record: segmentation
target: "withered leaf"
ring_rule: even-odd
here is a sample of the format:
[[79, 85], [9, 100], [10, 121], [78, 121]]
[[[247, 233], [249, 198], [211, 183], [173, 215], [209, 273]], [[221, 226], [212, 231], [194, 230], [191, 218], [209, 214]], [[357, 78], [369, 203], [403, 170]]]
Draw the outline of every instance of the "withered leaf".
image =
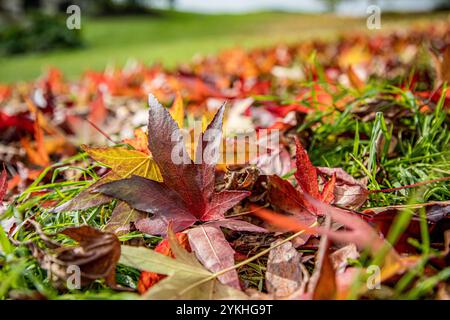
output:
[[294, 248], [291, 242], [287, 242], [270, 250], [265, 277], [266, 287], [269, 294], [272, 294], [276, 297], [284, 297], [290, 295], [300, 287], [302, 282], [302, 271], [300, 263], [301, 254]]
[[343, 207], [351, 209], [357, 209], [361, 207], [366, 201], [368, 197], [368, 191], [366, 185], [361, 181], [355, 179], [341, 168], [337, 168], [317, 167], [318, 172], [325, 175], [330, 176], [336, 175], [336, 182], [334, 188], [334, 200], [333, 204]]
[[113, 287], [116, 287], [115, 273], [115, 269], [121, 253], [120, 242], [114, 234], [100, 231], [87, 225], [77, 227], [73, 227], [67, 228], [60, 232], [78, 242], [77, 246], [68, 246], [58, 245], [52, 242], [55, 247], [45, 251], [33, 243], [31, 243], [33, 253], [43, 268], [48, 270], [60, 280], [67, 280], [71, 273], [67, 272], [69, 267], [74, 266], [80, 268], [81, 285], [86, 285], [97, 279], [104, 278], [107, 284]]
[[80, 193], [70, 200], [58, 206], [51, 211], [57, 213], [65, 211], [70, 211], [85, 210], [93, 207], [102, 205], [112, 201], [112, 198], [106, 195], [100, 193], [94, 192], [95, 188], [101, 185], [118, 179], [118, 176], [113, 173], [114, 172], [109, 172], [100, 179], [91, 185], [80, 192]]
[[330, 255], [334, 270], [336, 270], [336, 273], [340, 273], [344, 272], [348, 264], [348, 260], [351, 259], [355, 260], [359, 257], [359, 253], [355, 245], [353, 244], [349, 244], [337, 250]]
[[118, 235], [125, 234], [130, 231], [130, 224], [139, 220], [147, 217], [148, 215], [136, 209], [132, 208], [125, 202], [121, 202], [116, 205], [113, 211], [109, 220], [105, 226], [104, 231], [116, 233], [114, 234]]
[[[420, 223], [421, 219], [419, 210], [425, 210], [425, 215], [427, 219], [427, 223], [430, 234], [439, 223], [445, 224], [445, 221], [448, 221], [450, 212], [450, 206], [448, 201], [443, 201], [441, 202], [431, 202], [410, 207], [412, 214], [411, 220], [406, 230], [402, 234], [394, 246], [396, 250], [402, 253], [415, 253], [417, 249], [407, 242], [409, 238], [421, 239]], [[394, 220], [402, 211], [406, 207], [399, 205], [401, 206], [392, 206], [373, 208], [367, 209], [363, 211], [363, 218], [374, 226], [380, 232], [386, 237], [392, 225]]]

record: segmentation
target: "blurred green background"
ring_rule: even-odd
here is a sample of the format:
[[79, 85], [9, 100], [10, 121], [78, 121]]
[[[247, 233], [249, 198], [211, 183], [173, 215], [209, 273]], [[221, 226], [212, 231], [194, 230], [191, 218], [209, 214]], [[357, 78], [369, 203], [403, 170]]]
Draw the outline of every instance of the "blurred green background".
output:
[[[24, 52], [14, 53], [4, 53], [0, 55], [0, 82], [26, 81], [37, 77], [50, 66], [60, 68], [68, 78], [75, 78], [88, 69], [100, 70], [109, 65], [122, 65], [132, 58], [149, 64], [161, 61], [167, 68], [188, 60], [197, 54], [210, 54], [222, 49], [236, 46], [251, 47], [293, 42], [310, 37], [332, 38], [341, 32], [382, 32], [392, 28], [399, 28], [435, 20], [448, 20], [448, 11], [441, 11], [414, 13], [387, 13], [382, 15], [382, 29], [378, 31], [369, 31], [366, 26], [366, 16], [359, 14], [355, 15], [326, 13], [324, 11], [335, 11], [341, 1], [322, 1], [324, 6], [320, 13], [302, 13], [281, 11], [216, 13], [196, 13], [180, 12], [170, 9], [174, 4], [172, 0], [166, 3], [169, 8], [150, 6], [148, 1], [131, 1], [128, 6], [124, 6], [125, 1], [106, 1], [116, 5], [102, 10], [91, 7], [85, 11], [82, 0], [81, 30], [79, 30], [79, 44], [74, 36], [77, 30], [68, 30], [65, 26], [65, 20], [68, 16], [64, 11], [67, 6], [78, 1], [70, 1], [60, 5], [55, 13], [51, 11], [50, 15], [59, 17], [59, 29], [50, 23], [41, 31], [35, 30], [44, 23], [40, 21], [34, 26], [25, 26], [30, 17], [45, 10], [38, 1], [34, 1], [34, 5], [29, 5], [24, 12], [15, 15], [3, 8], [0, 22], [0, 49], [7, 44], [21, 48], [25, 46]], [[8, 44], [1, 34], [12, 25], [23, 29], [9, 35]], [[47, 41], [57, 43], [43, 45]], [[25, 45], [20, 44], [23, 36]]]

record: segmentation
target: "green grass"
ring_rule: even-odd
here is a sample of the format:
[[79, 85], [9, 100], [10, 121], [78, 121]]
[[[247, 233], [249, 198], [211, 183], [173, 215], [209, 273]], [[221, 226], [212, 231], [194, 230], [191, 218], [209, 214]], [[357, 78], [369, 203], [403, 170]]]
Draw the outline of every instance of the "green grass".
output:
[[[60, 68], [70, 79], [74, 79], [88, 69], [101, 70], [111, 64], [123, 65], [131, 58], [150, 64], [160, 62], [169, 67], [175, 66], [178, 62], [186, 62], [198, 53], [207, 54], [214, 53], [221, 49], [235, 46], [250, 47], [270, 45], [276, 43], [287, 43], [309, 37], [332, 37], [342, 31], [367, 31], [365, 19], [345, 18], [328, 15], [311, 15], [291, 13], [268, 12], [238, 15], [206, 15], [171, 12], [163, 12], [158, 16], [137, 16], [102, 18], [95, 18], [82, 17], [82, 32], [86, 42], [86, 48], [74, 50], [61, 50], [48, 53], [31, 54], [8, 57], [0, 57], [0, 82], [11, 82], [31, 80], [37, 77], [51, 65]], [[446, 14], [427, 14], [419, 16], [405, 16], [399, 15], [383, 17], [383, 31], [394, 26], [445, 18]]]

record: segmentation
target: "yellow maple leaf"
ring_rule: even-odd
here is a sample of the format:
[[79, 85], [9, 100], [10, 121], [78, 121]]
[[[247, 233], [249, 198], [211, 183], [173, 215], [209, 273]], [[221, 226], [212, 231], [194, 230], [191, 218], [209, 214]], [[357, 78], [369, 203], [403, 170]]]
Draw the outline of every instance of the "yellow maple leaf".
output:
[[141, 176], [156, 181], [162, 181], [162, 177], [159, 168], [150, 155], [136, 150], [132, 150], [122, 147], [97, 148], [93, 148], [83, 145], [82, 149], [86, 152], [95, 160], [102, 163], [111, 168], [112, 171], [122, 178], [127, 178], [133, 175]]

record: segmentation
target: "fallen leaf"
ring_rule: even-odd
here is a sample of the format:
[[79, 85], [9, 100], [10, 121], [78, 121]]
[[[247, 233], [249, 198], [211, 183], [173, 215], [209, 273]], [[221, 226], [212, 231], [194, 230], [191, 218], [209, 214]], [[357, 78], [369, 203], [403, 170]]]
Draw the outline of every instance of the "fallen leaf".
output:
[[[296, 165], [297, 169], [295, 173], [295, 177], [299, 185], [301, 191], [311, 195], [313, 197], [321, 200], [327, 203], [332, 203], [334, 200], [334, 192], [336, 181], [336, 177], [333, 173], [330, 179], [326, 181], [322, 191], [319, 190], [319, 186], [317, 170], [312, 164], [306, 151], [298, 139], [295, 139], [296, 145]], [[304, 206], [306, 208], [312, 212], [314, 212], [308, 201], [303, 200]]]
[[[308, 291], [312, 296], [312, 300], [331, 300], [336, 298], [337, 294], [336, 274], [331, 261], [329, 249], [330, 245], [328, 235], [325, 234], [321, 237], [319, 246], [316, 255], [314, 272], [311, 277], [308, 286]], [[330, 230], [331, 224], [331, 219], [329, 215], [325, 219], [325, 230]]]
[[318, 254], [319, 256], [316, 262], [315, 268], [319, 274], [318, 279], [313, 290], [313, 294], [312, 296], [313, 300], [332, 300], [336, 298], [337, 292], [337, 288], [335, 271], [331, 262], [329, 250], [328, 251], [328, 244], [323, 250], [319, 250]]
[[109, 172], [100, 179], [88, 187], [82, 190], [80, 193], [70, 200], [58, 206], [51, 211], [57, 213], [65, 211], [71, 211], [84, 210], [88, 209], [92, 207], [99, 206], [112, 201], [111, 197], [105, 195], [100, 193], [92, 192], [95, 188], [105, 183], [117, 180], [119, 178], [113, 172]]
[[307, 193], [316, 198], [320, 198], [318, 179], [316, 168], [312, 164], [306, 151], [298, 139], [296, 139], [296, 163], [297, 169], [295, 173], [295, 177], [302, 191]]
[[[167, 110], [150, 94], [149, 99], [149, 123], [148, 127], [149, 141], [149, 148], [152, 153], [153, 159], [159, 168], [163, 178], [162, 183], [134, 176], [128, 179], [112, 182], [98, 187], [97, 191], [127, 202], [136, 209], [154, 214], [145, 221], [139, 220], [136, 225], [140, 230], [153, 234], [165, 234], [169, 221], [175, 222], [173, 227], [176, 232], [183, 230], [199, 220], [204, 221], [223, 219], [226, 211], [238, 203], [250, 193], [246, 191], [235, 191], [227, 190], [218, 193], [214, 192], [215, 174], [215, 169], [221, 138], [221, 131], [224, 107], [219, 110], [205, 132], [214, 133], [213, 139], [204, 140], [201, 134], [202, 143], [198, 143], [196, 160], [202, 160], [200, 164], [196, 164], [189, 158], [181, 131], [176, 123]], [[172, 157], [175, 150], [179, 151], [181, 163], [176, 163]], [[200, 156], [208, 157], [210, 159], [204, 159]]]
[[[202, 225], [191, 229], [188, 232], [189, 242], [192, 249], [198, 259], [206, 268], [212, 272], [216, 272], [230, 267], [234, 265], [234, 251], [224, 236], [221, 230], [215, 227], [206, 225]], [[240, 290], [239, 278], [235, 269], [219, 276], [218, 278], [222, 283]]]
[[115, 233], [117, 236], [130, 232], [130, 224], [146, 217], [146, 214], [135, 209], [130, 207], [127, 203], [123, 202], [119, 202], [116, 206], [112, 212], [111, 217], [108, 221], [104, 228], [104, 231]]
[[[422, 207], [425, 211], [429, 232], [431, 233], [440, 222], [445, 222], [450, 213], [450, 206], [447, 200], [443, 202], [433, 202], [424, 204], [420, 204], [410, 207], [412, 216], [407, 228], [401, 235], [394, 246], [397, 251], [401, 253], [416, 253], [416, 248], [407, 242], [409, 238], [417, 239], [421, 239], [421, 229], [420, 224], [421, 218], [419, 212]], [[386, 238], [395, 218], [406, 208], [402, 206], [388, 206], [386, 207], [370, 208], [363, 211], [363, 218], [370, 223], [380, 232], [381, 232]]]
[[[276, 209], [286, 213], [292, 214], [291, 218], [295, 219], [307, 227], [317, 221], [317, 217], [308, 210], [308, 206], [305, 201], [303, 195], [288, 182], [275, 175], [273, 176], [267, 176], [268, 198], [269, 203]], [[310, 236], [308, 233], [303, 233], [296, 242], [296, 246], [306, 243]]]
[[111, 168], [111, 170], [121, 178], [127, 178], [135, 175], [158, 181], [163, 181], [157, 165], [149, 154], [140, 151], [128, 149], [124, 147], [92, 148], [83, 145], [82, 148], [91, 157], [95, 160]]
[[334, 175], [336, 176], [336, 182], [334, 186], [334, 199], [333, 204], [338, 206], [347, 208], [352, 209], [357, 209], [361, 207], [366, 201], [368, 197], [368, 191], [366, 185], [361, 181], [355, 179], [341, 168], [336, 168], [318, 167], [317, 169], [320, 174], [324, 174], [331, 177]]
[[300, 264], [300, 259], [301, 255], [293, 246], [291, 242], [286, 242], [270, 251], [267, 266], [265, 277], [266, 286], [268, 293], [273, 295], [278, 298], [290, 295], [300, 287], [302, 283], [302, 270]]
[[360, 256], [358, 251], [355, 245], [353, 244], [349, 244], [337, 250], [330, 255], [330, 258], [333, 265], [334, 270], [336, 270], [336, 274], [343, 273], [348, 265], [348, 260], [350, 259], [355, 260]]
[[438, 87], [444, 83], [445, 82], [450, 83], [450, 45], [447, 45], [439, 56], [432, 51], [431, 52], [434, 63], [435, 68], [436, 70], [437, 80], [436, 87]]
[[123, 142], [131, 146], [136, 150], [143, 153], [147, 154], [151, 154], [150, 153], [148, 149], [148, 135], [141, 129], [136, 129], [134, 132], [134, 138], [124, 139]]
[[[112, 287], [116, 287], [115, 272], [115, 268], [121, 254], [120, 243], [117, 237], [111, 233], [102, 232], [89, 226], [85, 226], [67, 228], [60, 232], [78, 242], [77, 246], [63, 246], [52, 241], [53, 248], [49, 250], [43, 250], [33, 243], [30, 244], [32, 249], [33, 254], [37, 259], [43, 268], [47, 270], [58, 278], [65, 281], [72, 274], [68, 268], [71, 266], [76, 266], [80, 268], [81, 274], [81, 285], [86, 285], [99, 278], [105, 278], [106, 283]], [[41, 237], [45, 240], [45, 236], [39, 231]]]
[[48, 166], [50, 163], [49, 155], [45, 147], [44, 134], [41, 125], [42, 120], [42, 116], [40, 112], [36, 111], [35, 113], [36, 119], [34, 123], [34, 133], [35, 145], [32, 144], [28, 137], [23, 137], [20, 141], [27, 154], [28, 157], [31, 162], [39, 166], [44, 167]]

